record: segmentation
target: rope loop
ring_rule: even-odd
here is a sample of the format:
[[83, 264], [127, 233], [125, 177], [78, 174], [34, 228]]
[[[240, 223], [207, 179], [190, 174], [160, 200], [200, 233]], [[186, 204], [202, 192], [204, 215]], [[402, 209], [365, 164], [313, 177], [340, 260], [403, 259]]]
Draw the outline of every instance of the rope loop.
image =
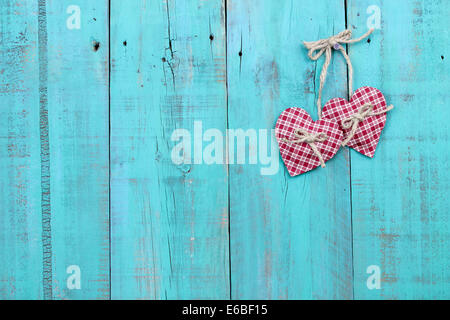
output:
[[331, 61], [332, 49], [340, 51], [347, 63], [349, 75], [348, 83], [349, 99], [352, 95], [353, 69], [350, 59], [345, 50], [342, 44], [349, 44], [358, 42], [367, 37], [375, 30], [371, 29], [357, 39], [351, 39], [352, 35], [352, 31], [348, 29], [328, 38], [309, 42], [304, 42], [305, 47], [308, 49], [308, 56], [312, 61], [318, 60], [325, 52], [325, 61], [320, 76], [320, 84], [317, 102], [318, 116], [322, 118], [322, 108], [321, 104], [322, 92], [327, 74], [327, 70]]

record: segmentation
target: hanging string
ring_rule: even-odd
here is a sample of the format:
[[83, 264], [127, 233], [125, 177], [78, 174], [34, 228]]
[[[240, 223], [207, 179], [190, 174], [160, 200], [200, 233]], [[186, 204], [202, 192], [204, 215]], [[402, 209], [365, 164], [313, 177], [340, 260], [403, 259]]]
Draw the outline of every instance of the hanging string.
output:
[[305, 47], [309, 50], [308, 53], [309, 58], [315, 61], [318, 60], [325, 52], [325, 61], [320, 76], [320, 84], [317, 102], [318, 116], [322, 118], [322, 110], [321, 101], [323, 88], [327, 74], [327, 70], [331, 61], [332, 49], [340, 51], [345, 59], [348, 66], [348, 71], [349, 75], [348, 79], [349, 97], [352, 97], [353, 68], [349, 57], [341, 44], [349, 44], [358, 42], [367, 37], [375, 30], [371, 29], [358, 39], [351, 39], [352, 34], [352, 30], [345, 30], [336, 35], [328, 38], [310, 42], [304, 42]]

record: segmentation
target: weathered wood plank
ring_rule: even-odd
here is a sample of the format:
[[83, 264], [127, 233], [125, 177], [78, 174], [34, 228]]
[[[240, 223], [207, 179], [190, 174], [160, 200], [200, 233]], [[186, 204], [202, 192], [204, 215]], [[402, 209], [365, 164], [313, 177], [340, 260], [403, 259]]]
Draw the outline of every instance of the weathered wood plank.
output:
[[[348, 151], [341, 150], [336, 157], [327, 163], [327, 167], [294, 178], [290, 177], [280, 160], [280, 169], [273, 175], [262, 175], [258, 165], [230, 165], [230, 183], [232, 290], [232, 299], [322, 299], [326, 298], [351, 299], [352, 293], [351, 215], [350, 210]], [[227, 9], [228, 27], [228, 66], [229, 128], [256, 129], [274, 128], [276, 120], [283, 110], [292, 106], [303, 107], [317, 120], [317, 114], [315, 106], [320, 72], [323, 60], [316, 64], [308, 58], [302, 42], [326, 37], [343, 30], [345, 26], [345, 1], [241, 1], [229, 0]], [[346, 91], [346, 66], [341, 56], [335, 55], [327, 80], [323, 101], [336, 96], [344, 96]], [[265, 148], [264, 142], [260, 140], [260, 145], [250, 148]]]
[[[75, 29], [67, 28], [67, 18], [76, 17], [76, 8], [69, 8], [74, 2], [67, 0], [62, 1], [47, 1], [46, 7], [48, 44], [47, 49], [48, 61], [40, 61], [48, 64], [48, 116], [50, 159], [51, 227], [52, 267], [52, 297], [56, 299], [109, 299], [109, 162], [108, 155], [109, 117], [108, 112], [109, 78], [108, 71], [108, 0], [96, 1], [83, 0], [75, 2], [80, 11], [80, 30], [76, 26], [76, 21], [70, 19], [69, 23]], [[81, 289], [69, 289], [67, 285], [67, 268], [72, 265], [79, 266], [81, 273]]]
[[[226, 127], [225, 19], [223, 1], [127, 1], [113, 0], [111, 10], [112, 29], [111, 120], [112, 135], [111, 146], [112, 174], [111, 178], [112, 218], [112, 299], [196, 299], [229, 298], [227, 165], [175, 164], [171, 158], [172, 149], [180, 142], [171, 140], [174, 129], [186, 129], [193, 135], [194, 121], [201, 121], [204, 129], [215, 128], [224, 134]], [[201, 141], [192, 136], [189, 142], [195, 150], [194, 141]]]
[[37, 6], [35, 2], [13, 1], [1, 0], [0, 5], [0, 175], [0, 299], [43, 299], [42, 276], [41, 206], [41, 187], [39, 109], [39, 70]]
[[[2, 140], [1, 159], [5, 174], [2, 178], [1, 206], [6, 211], [2, 215], [2, 237], [0, 242], [3, 261], [0, 273], [2, 298], [48, 299], [57, 298], [105, 298], [109, 296], [108, 129], [108, 49], [93, 51], [93, 38], [107, 44], [108, 16], [108, 2], [92, 4], [87, 1], [78, 2], [81, 9], [81, 30], [69, 30], [66, 25], [68, 1], [49, 2], [41, 0], [37, 2], [13, 1], [1, 6], [2, 32], [2, 127]], [[69, 290], [66, 284], [67, 277], [66, 268], [71, 265], [79, 266], [81, 270], [81, 290]]]
[[[375, 156], [372, 160], [353, 152], [351, 160], [354, 227], [355, 298], [384, 299], [417, 299], [450, 298], [450, 242], [449, 207], [448, 194], [450, 185], [449, 174], [449, 123], [450, 111], [448, 107], [450, 72], [447, 56], [450, 48], [449, 26], [450, 2], [437, 0], [409, 1], [350, 1], [348, 8], [348, 22], [359, 34], [366, 30], [367, 8], [371, 5], [377, 5], [381, 10], [381, 29], [375, 31], [370, 42], [350, 48], [350, 53], [355, 69], [355, 88], [364, 85], [376, 86], [386, 95], [387, 102], [395, 105], [395, 109], [389, 113]], [[371, 265], [379, 266], [381, 270], [381, 289], [368, 290], [366, 268]]]

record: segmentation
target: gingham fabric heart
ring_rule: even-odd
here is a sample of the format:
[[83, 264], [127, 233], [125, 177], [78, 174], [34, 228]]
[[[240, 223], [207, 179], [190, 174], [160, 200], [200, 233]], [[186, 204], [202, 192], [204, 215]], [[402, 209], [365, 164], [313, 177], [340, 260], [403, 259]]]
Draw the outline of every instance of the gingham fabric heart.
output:
[[277, 140], [279, 145], [280, 153], [290, 175], [295, 176], [311, 170], [319, 166], [321, 162], [309, 144], [305, 142], [298, 143], [286, 142], [285, 139], [292, 141], [297, 138], [295, 134], [296, 129], [302, 129], [313, 135], [324, 133], [327, 137], [326, 141], [314, 143], [317, 149], [321, 154], [325, 162], [333, 157], [339, 149], [343, 139], [343, 135], [336, 121], [327, 119], [322, 119], [314, 122], [307, 112], [300, 108], [293, 107], [286, 110], [280, 115], [277, 121], [275, 131]]
[[[325, 104], [322, 114], [323, 119], [327, 119], [337, 121], [342, 131], [345, 140], [351, 132], [351, 128], [344, 128], [342, 122], [345, 119], [356, 113], [365, 104], [372, 104], [374, 113], [386, 110], [386, 102], [384, 96], [378, 89], [371, 87], [361, 87], [353, 94], [352, 98], [349, 102], [341, 98], [336, 98], [329, 101]], [[365, 155], [372, 158], [380, 138], [381, 132], [385, 125], [386, 119], [386, 113], [373, 116], [369, 116], [359, 123], [356, 132], [346, 145]]]

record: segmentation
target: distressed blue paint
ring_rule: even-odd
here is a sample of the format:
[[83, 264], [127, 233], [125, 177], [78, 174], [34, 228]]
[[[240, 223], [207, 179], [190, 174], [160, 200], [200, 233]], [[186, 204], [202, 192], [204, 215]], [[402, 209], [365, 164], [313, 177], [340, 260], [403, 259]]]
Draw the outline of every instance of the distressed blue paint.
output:
[[[355, 67], [355, 88], [365, 85], [375, 86], [385, 94], [388, 104], [394, 104], [395, 108], [389, 115], [373, 160], [352, 152], [351, 158], [354, 229], [355, 287], [355, 299], [450, 299], [450, 228], [448, 213], [450, 208], [448, 198], [450, 184], [449, 165], [449, 126], [450, 110], [448, 106], [450, 72], [447, 57], [449, 53], [449, 23], [450, 3], [444, 0], [408, 1], [349, 1], [348, 20], [358, 34], [366, 31], [366, 8], [370, 5], [377, 5], [381, 8], [382, 20], [381, 29], [374, 32], [370, 42], [350, 47], [350, 55]], [[378, 265], [382, 269], [381, 290], [369, 290], [366, 285], [366, 270], [369, 265]]]
[[38, 5], [38, 44], [39, 66], [39, 117], [40, 139], [41, 182], [41, 216], [42, 231], [43, 271], [43, 285], [44, 299], [48, 300], [52, 298], [52, 283], [53, 279], [52, 260], [52, 245], [51, 222], [51, 202], [50, 179], [50, 149], [49, 134], [48, 111], [48, 43], [47, 20], [47, 4], [45, 0], [39, 0]]
[[[83, 0], [76, 3], [81, 9], [81, 30], [69, 30], [66, 26], [66, 21], [69, 16], [66, 12], [68, 6], [74, 3], [69, 0], [62, 1], [47, 1], [48, 46], [48, 95], [50, 156], [52, 223], [52, 282], [54, 299], [109, 299], [109, 215], [108, 104], [108, 0], [96, 1]], [[69, 265], [78, 265], [81, 270], [81, 290], [68, 290], [66, 283], [68, 276], [66, 270]], [[99, 44], [98, 50], [95, 49], [95, 43]]]
[[[42, 1], [6, 1], [1, 7], [2, 30], [1, 65], [1, 144], [0, 155], [2, 172], [8, 173], [2, 179], [0, 201], [2, 212], [0, 287], [1, 298], [50, 299], [109, 298], [109, 293], [108, 130], [108, 2], [77, 1], [82, 9], [82, 30], [67, 30], [66, 25], [66, 7], [73, 3], [69, 1]], [[81, 268], [82, 290], [68, 290], [66, 267], [77, 264]], [[93, 40], [104, 44], [96, 53], [93, 49]]]
[[0, 174], [0, 299], [43, 299], [43, 281], [41, 209], [41, 187], [39, 108], [39, 95], [38, 24], [37, 13], [38, 7], [36, 2], [10, 1], [1, 0], [0, 5]]
[[[232, 298], [237, 299], [348, 299], [352, 298], [352, 273], [349, 174], [347, 151], [341, 150], [334, 159], [328, 162], [325, 169], [319, 169], [292, 179], [282, 164], [278, 173], [271, 176], [261, 176], [260, 166], [242, 165], [230, 165], [231, 260]], [[315, 105], [320, 71], [323, 62], [316, 63], [310, 60], [301, 42], [326, 37], [345, 28], [345, 10], [343, 1], [314, 1], [314, 5], [308, 1], [232, 1], [228, 2], [228, 66], [229, 128], [258, 129], [274, 128], [276, 120], [283, 110], [291, 106], [303, 107], [317, 120], [317, 113]], [[342, 58], [336, 55], [330, 68], [323, 100], [346, 93], [346, 70]]]
[[113, 0], [111, 14], [112, 21], [111, 128], [112, 270], [112, 299], [189, 299], [210, 298], [225, 299], [229, 296], [228, 221], [227, 165], [209, 165], [174, 164], [171, 159], [171, 150], [178, 142], [171, 141], [172, 132], [178, 128], [188, 129], [192, 135], [194, 121], [202, 121], [204, 130], [214, 127], [224, 133], [226, 126], [225, 40], [224, 9], [222, 1], [131, 1]]

